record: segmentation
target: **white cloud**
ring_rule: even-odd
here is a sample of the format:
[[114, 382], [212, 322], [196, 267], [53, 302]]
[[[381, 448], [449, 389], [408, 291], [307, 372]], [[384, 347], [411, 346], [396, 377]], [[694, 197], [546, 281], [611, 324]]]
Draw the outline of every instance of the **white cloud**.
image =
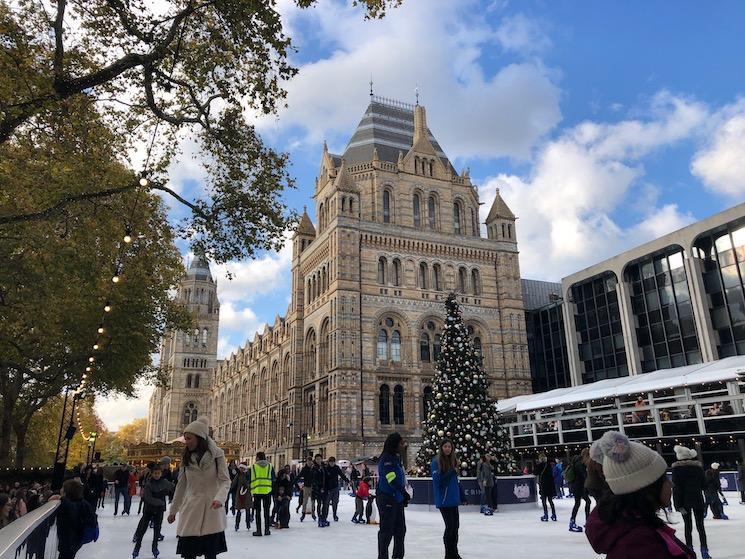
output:
[[648, 203], [641, 213], [641, 218], [630, 226], [622, 227], [613, 220], [613, 213], [625, 207], [638, 205], [630, 191], [644, 175], [642, 157], [695, 134], [707, 117], [707, 111], [704, 105], [662, 92], [654, 98], [647, 118], [608, 123], [586, 121], [566, 131], [556, 139], [546, 142], [538, 151], [530, 176], [500, 175], [487, 180], [480, 189], [484, 218], [493, 200], [496, 187], [500, 187], [502, 195], [518, 217], [517, 234], [521, 252], [522, 276], [556, 280], [602, 259], [686, 225], [693, 220], [693, 216], [681, 212], [675, 204], [657, 207], [657, 190], [651, 185], [640, 185], [642, 194]]
[[291, 140], [317, 143], [329, 137], [332, 149], [341, 150], [362, 114], [367, 100], [367, 85], [372, 75], [376, 94], [413, 102], [415, 86], [419, 86], [432, 130], [451, 158], [466, 157], [492, 158], [502, 156], [526, 159], [536, 142], [555, 126], [561, 118], [559, 103], [560, 92], [556, 84], [558, 73], [545, 67], [537, 60], [507, 65], [495, 73], [486, 73], [479, 60], [501, 46], [496, 30], [489, 26], [471, 2], [452, 2], [434, 0], [430, 2], [407, 2], [380, 21], [363, 21], [360, 10], [334, 2], [322, 2], [311, 11], [286, 10], [285, 19], [294, 28], [310, 29], [316, 39], [332, 51], [327, 57], [301, 65], [299, 74], [287, 86], [289, 107], [274, 118], [259, 119], [260, 130], [269, 135], [291, 129], [302, 137]]
[[508, 51], [513, 51], [521, 53], [526, 53], [541, 52], [551, 46], [551, 42], [549, 38], [543, 31], [536, 21], [527, 17], [523, 14], [517, 14], [512, 16], [506, 17], [502, 20], [500, 25], [496, 32], [496, 36], [503, 48]]
[[716, 193], [723, 194], [733, 197], [745, 195], [745, 99], [740, 99], [735, 103], [722, 109], [714, 117], [714, 124], [709, 135], [707, 145], [694, 155], [691, 165], [691, 172], [701, 180], [708, 189]]
[[121, 396], [100, 397], [96, 399], [95, 410], [98, 415], [110, 431], [116, 431], [123, 425], [131, 422], [136, 419], [148, 416], [149, 406], [149, 399], [154, 387], [144, 382], [139, 382], [136, 387], [136, 396], [133, 398], [128, 398]]

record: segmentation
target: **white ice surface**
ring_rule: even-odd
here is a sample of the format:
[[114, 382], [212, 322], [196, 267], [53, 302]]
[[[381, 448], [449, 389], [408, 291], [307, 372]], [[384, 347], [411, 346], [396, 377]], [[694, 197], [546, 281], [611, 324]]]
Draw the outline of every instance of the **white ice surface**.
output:
[[[461, 509], [461, 519], [459, 551], [464, 559], [495, 557], [510, 559], [580, 559], [600, 557], [593, 552], [583, 533], [569, 533], [567, 526], [573, 499], [555, 500], [559, 521], [545, 523], [538, 521], [542, 511], [524, 510], [497, 513], [490, 517]], [[272, 532], [270, 537], [252, 537], [244, 524], [238, 533], [233, 530], [233, 517], [229, 515], [227, 536], [228, 552], [220, 555], [219, 559], [260, 557], [279, 559], [342, 557], [346, 559], [375, 558], [378, 527], [374, 525], [356, 525], [350, 522], [354, 507], [353, 499], [343, 494], [339, 509], [340, 521], [322, 530], [309, 517], [301, 524], [294, 511], [297, 501], [293, 500], [290, 529]], [[133, 516], [113, 517], [113, 501], [108, 499], [104, 510], [99, 509], [100, 537], [98, 542], [86, 545], [77, 555], [77, 559], [124, 559], [131, 557], [132, 537], [139, 518], [136, 514], [138, 500], [135, 496], [132, 503]], [[705, 522], [711, 555], [715, 559], [745, 559], [745, 505], [739, 505], [739, 493], [727, 492], [730, 505], [724, 508], [731, 520], [725, 521], [708, 518]], [[406, 559], [436, 559], [444, 556], [442, 539], [443, 522], [436, 510], [407, 510]], [[160, 543], [160, 559], [177, 559], [175, 527], [164, 522], [165, 541]], [[151, 559], [152, 529], [144, 537], [140, 559]], [[683, 525], [681, 517], [675, 513], [672, 518], [678, 536], [683, 540]], [[698, 539], [694, 528], [694, 545], [698, 554]], [[578, 522], [583, 523], [584, 513], [580, 512]]]

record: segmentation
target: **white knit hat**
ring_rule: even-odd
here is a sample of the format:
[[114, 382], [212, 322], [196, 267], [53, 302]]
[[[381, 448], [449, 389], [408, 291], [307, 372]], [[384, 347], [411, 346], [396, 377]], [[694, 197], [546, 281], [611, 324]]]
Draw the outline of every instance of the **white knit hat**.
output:
[[664, 459], [655, 451], [640, 443], [631, 441], [622, 433], [615, 431], [608, 431], [601, 438], [593, 443], [594, 450], [590, 453], [599, 456], [602, 452], [603, 459], [602, 463], [604, 476], [612, 492], [616, 495], [630, 494], [650, 485], [664, 475], [667, 469], [667, 465]]
[[697, 455], [697, 451], [680, 445], [675, 445], [674, 450], [677, 460], [688, 460], [695, 459]]
[[184, 428], [184, 433], [190, 433], [205, 439], [207, 439], [209, 434], [209, 425], [208, 420], [205, 416], [201, 416], [191, 423]]
[[715, 470], [718, 470], [720, 468], [720, 464], [718, 462], [714, 462], [711, 464], [711, 468]]

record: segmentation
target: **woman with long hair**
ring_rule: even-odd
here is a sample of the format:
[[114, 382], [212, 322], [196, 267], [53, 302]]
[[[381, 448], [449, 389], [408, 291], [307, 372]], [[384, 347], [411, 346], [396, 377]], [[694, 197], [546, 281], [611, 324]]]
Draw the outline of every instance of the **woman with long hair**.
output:
[[666, 475], [667, 463], [657, 452], [640, 443], [631, 441], [622, 433], [610, 431], [593, 444], [603, 455], [602, 467], [610, 490], [604, 493], [589, 517], [585, 529], [586, 536], [597, 554], [607, 554], [607, 559], [634, 559], [643, 558], [666, 559], [695, 559], [695, 553], [675, 536], [675, 531], [660, 518], [659, 513], [670, 505], [673, 487]]
[[193, 559], [202, 555], [207, 559], [214, 559], [219, 554], [227, 551], [225, 536], [226, 520], [223, 507], [230, 487], [230, 480], [224, 454], [209, 435], [209, 427], [206, 418], [200, 417], [185, 428], [183, 434], [185, 446], [180, 468], [181, 470], [167, 521], [172, 524], [179, 514], [177, 533], [178, 538], [177, 551], [184, 559]]
[[378, 471], [379, 479], [376, 495], [380, 517], [380, 525], [378, 535], [378, 559], [388, 559], [388, 551], [391, 540], [393, 540], [392, 559], [404, 559], [404, 542], [406, 530], [404, 509], [409, 497], [406, 488], [407, 483], [402, 464], [401, 456], [405, 450], [405, 444], [400, 434], [396, 432], [389, 435], [385, 441], [383, 451], [379, 457]]
[[450, 440], [446, 439], [441, 442], [437, 455], [432, 459], [431, 466], [435, 505], [441, 513], [445, 524], [445, 530], [443, 536], [443, 540], [445, 548], [445, 559], [460, 559], [457, 546], [458, 542], [459, 520], [460, 490], [457, 471], [458, 461], [453, 444]]
[[553, 478], [553, 470], [545, 454], [539, 455], [538, 464], [535, 469], [539, 488], [539, 492], [544, 513], [540, 520], [546, 522], [549, 520], [547, 503], [551, 505], [551, 520], [556, 522], [557, 518], [553, 499], [556, 495], [556, 490]]

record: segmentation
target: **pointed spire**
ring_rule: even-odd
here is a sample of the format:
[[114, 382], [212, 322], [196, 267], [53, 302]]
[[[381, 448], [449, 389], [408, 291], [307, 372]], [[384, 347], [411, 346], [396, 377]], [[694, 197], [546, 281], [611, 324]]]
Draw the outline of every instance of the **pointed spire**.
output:
[[343, 157], [334, 182], [335, 190], [342, 191], [355, 191], [355, 183], [347, 168], [346, 161]]
[[304, 209], [296, 231], [296, 235], [302, 235], [315, 237], [316, 231], [311, 221], [307, 212], [307, 206], [304, 206]]
[[485, 222], [488, 224], [500, 219], [515, 220], [515, 216], [501, 196], [499, 188], [497, 188], [495, 198]]
[[429, 134], [426, 119], [426, 110], [424, 106], [420, 105], [416, 105], [414, 111], [414, 135], [411, 150], [428, 155], [436, 155], [436, 153], [429, 138]]
[[380, 161], [379, 154], [377, 148], [378, 147], [374, 147], [373, 152], [373, 162], [378, 162]]

